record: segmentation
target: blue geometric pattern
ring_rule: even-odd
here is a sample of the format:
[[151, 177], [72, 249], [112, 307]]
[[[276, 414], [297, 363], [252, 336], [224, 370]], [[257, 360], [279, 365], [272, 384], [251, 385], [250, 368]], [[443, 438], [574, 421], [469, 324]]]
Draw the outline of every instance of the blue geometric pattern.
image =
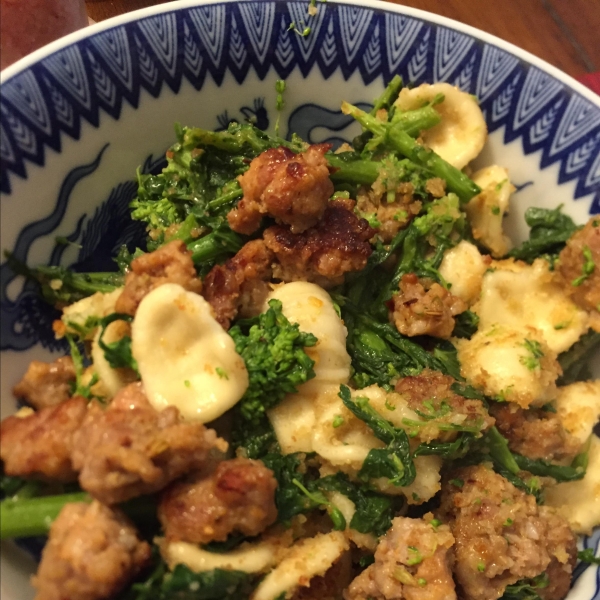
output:
[[[101, 110], [118, 120], [124, 102], [137, 107], [142, 89], [157, 97], [165, 84], [176, 93], [184, 79], [200, 90], [207, 75], [219, 85], [228, 72], [241, 84], [252, 67], [262, 80], [272, 68], [282, 79], [298, 68], [304, 75], [317, 68], [326, 79], [337, 71], [346, 79], [358, 72], [366, 84], [381, 76], [385, 81], [399, 73], [407, 82], [448, 81], [479, 97], [490, 131], [505, 127], [505, 142], [520, 138], [526, 154], [542, 149], [541, 168], [559, 163], [559, 183], [576, 180], [576, 198], [594, 193], [591, 213], [600, 212], [600, 185], [597, 160], [600, 153], [600, 109], [547, 73], [494, 46], [467, 35], [427, 21], [390, 12], [343, 4], [317, 3], [318, 13], [309, 19], [306, 2], [248, 1], [176, 10], [119, 26], [85, 39], [59, 51], [3, 84], [0, 102], [0, 190], [10, 194], [12, 176], [26, 177], [26, 161], [42, 165], [46, 146], [59, 151], [61, 132], [78, 140], [82, 119], [97, 126]], [[311, 34], [304, 38], [288, 28], [293, 21], [298, 29], [310, 24]]]

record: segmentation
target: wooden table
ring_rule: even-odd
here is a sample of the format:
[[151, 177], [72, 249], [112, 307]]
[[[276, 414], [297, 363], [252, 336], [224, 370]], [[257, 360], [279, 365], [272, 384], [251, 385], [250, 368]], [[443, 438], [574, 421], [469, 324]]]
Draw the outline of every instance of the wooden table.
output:
[[[491, 33], [531, 52], [574, 77], [600, 70], [600, 0], [481, 0], [393, 0], [400, 4], [422, 9], [448, 17]], [[161, 0], [86, 0], [88, 14], [93, 20], [100, 21], [133, 10], [161, 3]]]

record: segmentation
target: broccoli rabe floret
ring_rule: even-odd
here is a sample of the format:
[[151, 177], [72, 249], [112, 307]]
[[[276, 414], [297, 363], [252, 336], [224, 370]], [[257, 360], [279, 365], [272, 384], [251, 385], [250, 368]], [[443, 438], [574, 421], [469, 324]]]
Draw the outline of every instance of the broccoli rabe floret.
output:
[[235, 325], [229, 332], [235, 342], [237, 353], [244, 359], [249, 376], [249, 387], [238, 405], [241, 418], [250, 423], [259, 424], [266, 410], [276, 405], [286, 394], [296, 392], [299, 386], [315, 376], [313, 368], [314, 362], [306, 353], [304, 348], [316, 345], [317, 339], [313, 334], [300, 332], [298, 324], [291, 324], [283, 314], [281, 302], [274, 299], [269, 302], [269, 309], [257, 317]]

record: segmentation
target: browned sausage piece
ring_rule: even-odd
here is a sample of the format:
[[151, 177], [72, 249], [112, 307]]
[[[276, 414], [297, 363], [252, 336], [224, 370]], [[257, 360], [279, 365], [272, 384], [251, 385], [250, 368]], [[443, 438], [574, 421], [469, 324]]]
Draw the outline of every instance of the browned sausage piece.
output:
[[133, 526], [120, 511], [113, 510], [97, 502], [91, 504], [75, 503], [65, 505], [51, 527], [48, 542], [44, 548], [37, 575], [32, 580], [37, 592], [34, 600], [108, 600], [114, 598], [149, 562], [151, 550], [147, 542], [140, 541]]
[[3, 420], [0, 426], [0, 456], [4, 462], [4, 467], [6, 474], [14, 476], [39, 478], [54, 481], [66, 482], [76, 480], [77, 476], [71, 461], [74, 434], [81, 424], [85, 416], [87, 408], [87, 401], [79, 395], [54, 406], [48, 407], [24, 417], [13, 415]]
[[392, 297], [393, 308], [390, 314], [390, 321], [394, 323], [401, 334], [408, 336], [428, 335], [444, 339], [448, 339], [451, 335], [455, 325], [454, 317], [467, 309], [466, 302], [453, 295], [439, 284], [423, 279], [419, 279], [413, 272], [402, 276], [399, 286], [399, 292]]
[[509, 446], [512, 451], [533, 459], [540, 459], [548, 461], [554, 461], [574, 458], [581, 450], [581, 443], [565, 429], [557, 414], [540, 409], [533, 409], [525, 410], [512, 403], [493, 404], [490, 409], [496, 420], [496, 425], [508, 442]]
[[271, 277], [272, 272], [271, 265], [274, 256], [266, 247], [262, 240], [253, 240], [244, 245], [236, 255], [221, 265], [214, 266], [204, 279], [204, 297], [211, 304], [217, 320], [225, 329], [229, 328], [231, 322], [236, 316], [239, 310], [259, 313], [269, 290], [266, 283]]
[[142, 299], [155, 288], [166, 283], [172, 283], [180, 285], [190, 292], [200, 293], [202, 288], [201, 281], [198, 276], [191, 258], [191, 254], [181, 240], [175, 240], [164, 245], [153, 252], [140, 256], [131, 262], [131, 269], [125, 280], [125, 286], [115, 305], [116, 312], [134, 315]]
[[477, 399], [467, 399], [453, 391], [451, 387], [456, 381], [451, 376], [429, 369], [424, 369], [419, 375], [406, 377], [398, 380], [394, 389], [406, 398], [410, 408], [423, 414], [428, 419], [427, 424], [420, 429], [420, 439], [430, 438], [434, 439], [440, 436], [440, 432], [446, 431], [453, 426], [473, 429], [479, 432], [483, 432], [493, 425], [494, 421], [481, 401]]
[[224, 541], [231, 532], [238, 532], [248, 536], [256, 536], [277, 519], [277, 513], [274, 498], [277, 482], [271, 470], [265, 467], [262, 462], [241, 458], [221, 462], [212, 475], [186, 482], [176, 483], [163, 493], [158, 514], [168, 539], [204, 544], [213, 541]]
[[329, 177], [329, 167], [324, 155], [332, 147], [327, 144], [312, 145], [304, 152], [297, 155], [285, 148], [281, 147], [267, 150], [252, 161], [249, 170], [238, 178], [244, 195], [236, 207], [228, 215], [229, 224], [234, 231], [247, 235], [251, 234], [258, 229], [263, 215], [272, 215], [278, 222], [288, 225], [293, 233], [300, 233], [315, 225], [323, 215], [328, 201], [335, 189]]
[[179, 410], [172, 406], [158, 412], [148, 402], [141, 383], [133, 383], [122, 389], [106, 409], [95, 403], [91, 404], [83, 424], [74, 437], [73, 464], [75, 469], [80, 471], [79, 480], [81, 487], [100, 501], [109, 505], [122, 502], [136, 496], [155, 492], [190, 470], [200, 468], [206, 460], [211, 449], [226, 443], [216, 437], [215, 431], [205, 428], [200, 422], [188, 423], [181, 420]]
[[75, 369], [71, 357], [66, 356], [59, 358], [54, 362], [48, 363], [35, 360], [30, 363], [27, 371], [19, 383], [14, 386], [13, 391], [14, 395], [37, 409], [57, 405], [71, 397], [71, 385], [76, 379]]
[[375, 552], [375, 562], [356, 578], [349, 587], [344, 596], [345, 600], [365, 600], [372, 598], [379, 600], [406, 599], [411, 600], [456, 600], [456, 595], [452, 572], [453, 557], [452, 550], [454, 539], [447, 525], [433, 525], [423, 519], [416, 519], [397, 517], [392, 522], [392, 527], [382, 539]]
[[548, 587], [539, 592], [547, 600], [560, 600], [569, 589], [572, 571], [576, 561], [576, 540], [566, 521], [554, 513], [550, 508], [537, 505], [534, 497], [518, 489], [504, 478], [482, 465], [456, 470], [442, 486], [441, 513], [443, 520], [448, 519], [455, 541], [456, 564], [454, 570], [455, 578], [466, 600], [495, 600], [502, 595], [507, 585], [511, 585], [522, 579], [536, 577], [545, 571], [550, 579]]
[[327, 288], [341, 283], [345, 273], [362, 270], [373, 250], [368, 240], [373, 236], [374, 232], [365, 219], [358, 218], [353, 211], [354, 201], [345, 199], [339, 199], [330, 202], [318, 224], [300, 234], [295, 234], [287, 227], [279, 225], [268, 228], [264, 233], [265, 245], [274, 253], [277, 262], [274, 266], [274, 277], [283, 281], [311, 281]]

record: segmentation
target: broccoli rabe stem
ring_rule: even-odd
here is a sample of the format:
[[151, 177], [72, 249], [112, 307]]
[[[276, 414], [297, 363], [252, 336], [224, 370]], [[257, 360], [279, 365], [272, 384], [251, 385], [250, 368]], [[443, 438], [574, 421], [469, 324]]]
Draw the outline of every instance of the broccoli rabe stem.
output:
[[[47, 535], [53, 522], [66, 504], [81, 502], [90, 503], [94, 499], [85, 491], [51, 496], [31, 497], [20, 494], [0, 502], [0, 539]], [[156, 505], [151, 496], [137, 497], [118, 506], [139, 528], [152, 522], [156, 519]]]
[[52, 523], [66, 504], [74, 502], [91, 502], [91, 497], [86, 493], [65, 494], [56, 496], [49, 496], [34, 498], [12, 499], [0, 502], [0, 539], [46, 535]]
[[399, 75], [395, 75], [389, 83], [383, 93], [376, 100], [370, 114], [375, 116], [380, 109], [388, 109], [393, 103], [396, 100], [403, 85], [402, 79]]
[[326, 158], [330, 166], [336, 169], [330, 176], [333, 182], [342, 182], [363, 185], [370, 185], [374, 183], [377, 178], [382, 167], [381, 163], [367, 160], [345, 160], [342, 154], [327, 154]]
[[[404, 130], [403, 123], [388, 124], [381, 121], [355, 106], [345, 102], [342, 105], [342, 111], [352, 116], [366, 129], [370, 131], [376, 136], [380, 136], [392, 149], [416, 164], [428, 170], [434, 175], [446, 181], [448, 190], [457, 194], [462, 202], [466, 202], [482, 191], [469, 177], [448, 163], [433, 151], [419, 144]], [[414, 121], [412, 127], [418, 126]]]
[[240, 250], [244, 243], [243, 239], [238, 235], [230, 230], [216, 230], [203, 237], [187, 245], [192, 254], [192, 260], [194, 264], [199, 265], [227, 254], [235, 253]]

